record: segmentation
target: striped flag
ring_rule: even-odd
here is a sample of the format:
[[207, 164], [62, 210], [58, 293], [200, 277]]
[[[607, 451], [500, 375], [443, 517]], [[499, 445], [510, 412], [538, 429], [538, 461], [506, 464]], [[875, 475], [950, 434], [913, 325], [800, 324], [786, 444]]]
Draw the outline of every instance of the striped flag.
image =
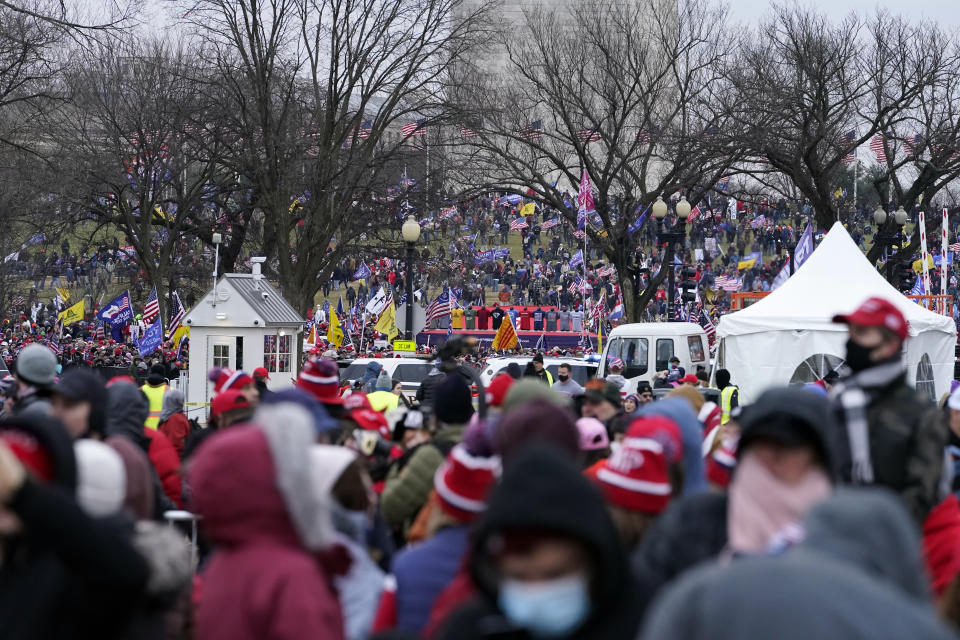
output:
[[368, 139], [372, 130], [372, 120], [366, 120], [361, 122], [361, 126], [357, 133], [357, 137], [361, 139]]
[[152, 325], [154, 321], [159, 317], [160, 313], [157, 289], [155, 285], [151, 290], [143, 309], [143, 320], [145, 325]]
[[703, 328], [711, 344], [715, 340], [716, 328], [705, 308], [701, 304], [698, 308], [697, 321]]
[[472, 129], [462, 125], [461, 130], [460, 129], [462, 137], [467, 138], [473, 138], [477, 136], [476, 132]]
[[559, 225], [560, 223], [559, 217], [555, 217], [546, 221], [541, 224], [541, 230], [545, 231], [550, 229]]
[[542, 120], [536, 120], [525, 126], [520, 132], [520, 137], [525, 140], [533, 140], [542, 138], [543, 131]]
[[584, 144], [601, 140], [601, 135], [599, 131], [595, 129], [581, 129], [577, 131], [577, 137], [582, 144]]
[[431, 303], [427, 309], [426, 316], [426, 322], [428, 326], [434, 321], [444, 317], [450, 315], [452, 307], [451, 303], [449, 290], [445, 288], [443, 292], [435, 299]]
[[573, 236], [579, 240], [583, 240], [586, 236], [586, 232], [583, 230], [578, 230], [573, 233]]
[[25, 301], [24, 297], [21, 295], [17, 295], [19, 296], [14, 297], [11, 303], [14, 306], [23, 305]]
[[[852, 145], [856, 137], [855, 130], [851, 130], [843, 135], [840, 140], [840, 145]], [[842, 159], [842, 164], [850, 164], [856, 161], [856, 147], [853, 147]]]
[[509, 314], [505, 314], [500, 326], [497, 331], [492, 342], [491, 348], [496, 351], [501, 351], [515, 348], [519, 343], [519, 339]]
[[172, 298], [171, 304], [172, 308], [171, 310], [172, 314], [168, 330], [171, 335], [177, 330], [185, 316], [185, 310], [177, 292], [174, 292]]
[[715, 280], [716, 287], [732, 293], [740, 290], [742, 284], [741, 279], [735, 276], [720, 275]]
[[510, 226], [510, 230], [520, 230], [525, 229], [529, 227], [529, 225], [524, 218], [517, 218], [511, 222]]
[[884, 142], [884, 138], [882, 133], [877, 133], [870, 142], [869, 145], [870, 150], [875, 154], [878, 162], [881, 163], [886, 163], [887, 161]]
[[699, 216], [701, 212], [698, 206], [694, 206], [687, 218], [687, 222], [692, 222], [696, 220]]
[[903, 140], [904, 145], [909, 155], [916, 155], [922, 146], [922, 136], [918, 133], [912, 137]]
[[955, 242], [957, 243], [950, 244], [948, 248], [952, 252], [960, 252], [960, 242]]
[[417, 121], [408, 123], [402, 126], [401, 132], [404, 137], [418, 136], [422, 136], [426, 134], [425, 128], [423, 126], [424, 120], [422, 119]]

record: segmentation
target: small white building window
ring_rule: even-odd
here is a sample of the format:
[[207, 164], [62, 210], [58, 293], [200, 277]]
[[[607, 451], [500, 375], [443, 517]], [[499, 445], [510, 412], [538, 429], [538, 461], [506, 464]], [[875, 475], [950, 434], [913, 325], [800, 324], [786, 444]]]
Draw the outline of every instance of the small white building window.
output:
[[291, 350], [293, 343], [291, 335], [264, 335], [264, 367], [271, 373], [288, 373], [292, 371], [292, 355]]

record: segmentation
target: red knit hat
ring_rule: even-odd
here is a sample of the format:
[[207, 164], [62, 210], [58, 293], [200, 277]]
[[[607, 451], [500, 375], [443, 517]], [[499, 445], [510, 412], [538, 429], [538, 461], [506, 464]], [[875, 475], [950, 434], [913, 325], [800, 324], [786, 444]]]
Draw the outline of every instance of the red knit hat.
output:
[[619, 449], [597, 468], [595, 479], [609, 503], [632, 511], [638, 511], [651, 514], [658, 514], [665, 509], [670, 499], [672, 490], [667, 471], [667, 460], [664, 454], [664, 448], [657, 440], [643, 435], [637, 435], [632, 425]]
[[682, 460], [683, 452], [683, 442], [679, 427], [675, 421], [665, 416], [652, 414], [639, 417], [630, 424], [626, 437], [649, 438], [659, 443], [663, 449], [663, 454], [668, 464], [678, 463]]
[[487, 405], [494, 407], [501, 406], [509, 390], [515, 381], [513, 377], [506, 373], [501, 373], [494, 377], [490, 384], [487, 388], [485, 397]]
[[434, 487], [440, 508], [449, 515], [464, 523], [469, 523], [476, 519], [486, 508], [486, 500], [496, 482], [500, 469], [500, 457], [476, 457], [469, 454], [463, 445], [457, 445], [451, 451], [446, 460], [437, 471], [434, 477]]
[[354, 392], [342, 399], [342, 402], [345, 410], [350, 411], [357, 409], [368, 409], [372, 410], [372, 406], [370, 403], [366, 393], [360, 392]]
[[0, 434], [0, 439], [6, 443], [12, 452], [23, 465], [27, 469], [36, 477], [46, 483], [51, 482], [54, 476], [53, 462], [49, 452], [44, 449], [39, 440], [29, 433], [21, 430], [2, 430]]
[[321, 403], [333, 405], [343, 405], [343, 400], [339, 394], [339, 377], [336, 364], [328, 359], [320, 358], [311, 358], [306, 361], [297, 379], [296, 386], [306, 391], [315, 397]]
[[216, 368], [209, 370], [208, 379], [214, 383], [214, 393], [220, 393], [232, 389], [241, 389], [254, 381], [249, 374], [241, 370], [234, 371], [227, 368]]

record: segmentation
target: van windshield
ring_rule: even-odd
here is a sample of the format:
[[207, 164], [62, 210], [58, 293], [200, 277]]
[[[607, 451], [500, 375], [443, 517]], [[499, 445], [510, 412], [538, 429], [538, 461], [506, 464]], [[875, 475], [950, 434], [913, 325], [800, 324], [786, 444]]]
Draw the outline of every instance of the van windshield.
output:
[[631, 378], [644, 375], [648, 370], [649, 357], [648, 353], [649, 349], [648, 340], [644, 338], [636, 338], [616, 337], [611, 339], [607, 353], [608, 362], [614, 358], [620, 358], [624, 363], [624, 377]]

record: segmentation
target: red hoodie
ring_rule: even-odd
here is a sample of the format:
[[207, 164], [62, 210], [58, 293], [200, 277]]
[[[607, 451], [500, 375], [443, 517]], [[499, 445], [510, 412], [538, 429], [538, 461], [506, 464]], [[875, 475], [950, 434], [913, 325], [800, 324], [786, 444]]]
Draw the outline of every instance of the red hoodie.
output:
[[217, 548], [203, 575], [203, 590], [196, 615], [196, 638], [211, 640], [342, 640], [344, 628], [340, 605], [320, 562], [308, 552], [297, 534], [277, 485], [275, 469], [265, 435], [258, 428], [239, 426], [215, 434], [196, 452], [190, 471], [194, 510], [203, 517], [203, 530]]

